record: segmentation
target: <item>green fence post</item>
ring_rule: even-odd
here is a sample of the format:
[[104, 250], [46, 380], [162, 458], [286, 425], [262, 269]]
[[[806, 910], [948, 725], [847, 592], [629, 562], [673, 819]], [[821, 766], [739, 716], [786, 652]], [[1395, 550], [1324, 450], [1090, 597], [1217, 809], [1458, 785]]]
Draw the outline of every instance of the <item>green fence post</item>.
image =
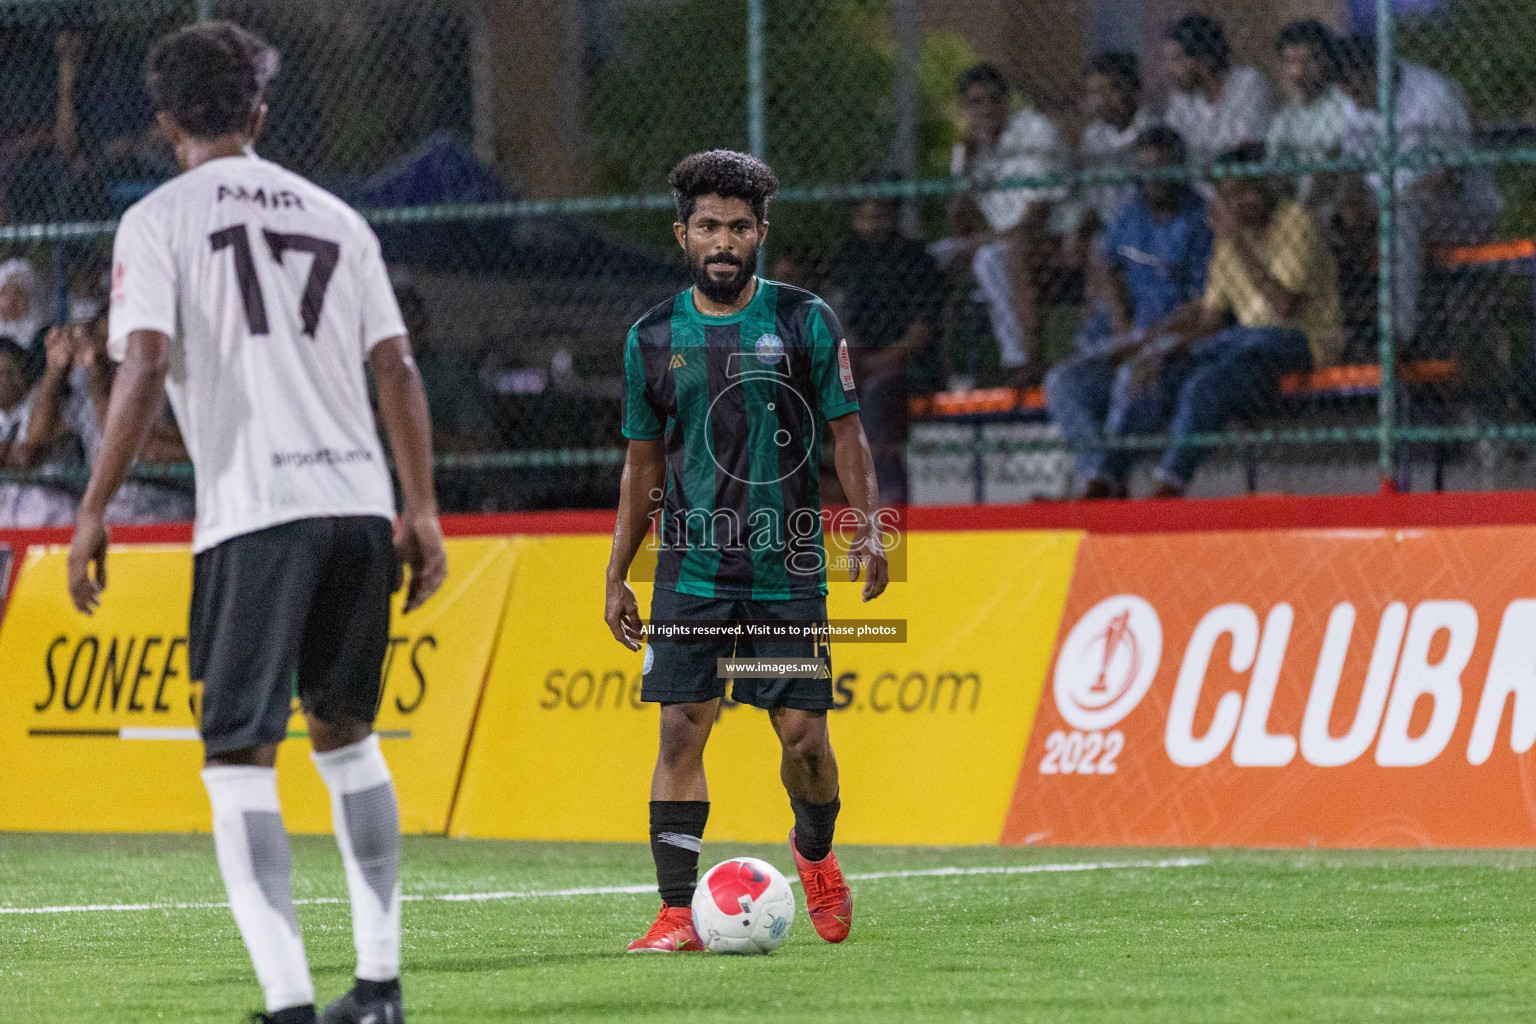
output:
[[[766, 160], [766, 96], [765, 65], [766, 57], [764, 0], [747, 0], [747, 33], [749, 148], [753, 156]], [[768, 257], [766, 245], [759, 250], [758, 269], [759, 274], [767, 273]]]
[[1377, 72], [1377, 106], [1382, 128], [1379, 150], [1376, 196], [1378, 205], [1378, 316], [1380, 379], [1378, 402], [1379, 428], [1379, 469], [1384, 490], [1395, 490], [1395, 436], [1397, 397], [1395, 298], [1396, 294], [1396, 200], [1397, 146], [1395, 121], [1396, 65], [1392, 0], [1376, 0]]

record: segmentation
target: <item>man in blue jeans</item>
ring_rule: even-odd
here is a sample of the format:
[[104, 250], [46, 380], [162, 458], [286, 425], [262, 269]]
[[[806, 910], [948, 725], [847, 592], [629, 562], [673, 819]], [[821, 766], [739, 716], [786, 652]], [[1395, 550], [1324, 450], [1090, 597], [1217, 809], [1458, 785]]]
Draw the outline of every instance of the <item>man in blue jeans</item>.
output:
[[[1110, 223], [1089, 268], [1089, 314], [1078, 339], [1079, 353], [1056, 366], [1047, 376], [1044, 387], [1052, 416], [1069, 439], [1090, 440], [1103, 434], [1118, 369], [1157, 325], [1203, 294], [1214, 243], [1203, 200], [1187, 183], [1165, 178], [1143, 179]], [[1131, 152], [1136, 167], [1146, 171], [1185, 165], [1188, 149], [1177, 132], [1162, 125], [1141, 132]], [[1079, 455], [1079, 476], [1088, 481], [1085, 498], [1124, 497], [1123, 471], [1110, 472], [1111, 453], [1091, 451]]]
[[[1152, 497], [1177, 497], [1184, 493], [1202, 455], [1201, 449], [1179, 443], [1181, 438], [1222, 429], [1237, 412], [1260, 412], [1274, 405], [1283, 375], [1337, 363], [1343, 348], [1335, 262], [1315, 222], [1299, 204], [1281, 198], [1271, 182], [1258, 177], [1222, 177], [1208, 217], [1217, 244], [1201, 302], [1184, 306], [1151, 329], [1116, 347], [1111, 358], [1120, 367], [1114, 379], [1103, 434], [1112, 437], [1155, 433], [1165, 425], [1174, 440], [1153, 475], [1158, 483]], [[1093, 479], [1104, 489], [1123, 494], [1131, 453], [1119, 451], [1105, 454]], [[1218, 164], [1235, 165], [1263, 162], [1263, 146], [1251, 143], [1223, 155]], [[1070, 419], [1082, 405], [1057, 379], [1057, 415]], [[1085, 426], [1082, 419], [1062, 425], [1069, 437]]]

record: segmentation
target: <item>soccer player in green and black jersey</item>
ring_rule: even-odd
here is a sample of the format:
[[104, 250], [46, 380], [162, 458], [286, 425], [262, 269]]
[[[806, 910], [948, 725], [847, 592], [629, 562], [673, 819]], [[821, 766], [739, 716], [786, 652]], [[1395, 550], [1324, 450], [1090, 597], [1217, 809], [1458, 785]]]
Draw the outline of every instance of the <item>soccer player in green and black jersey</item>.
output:
[[[806, 291], [756, 277], [753, 270], [768, 227], [765, 212], [778, 184], [770, 167], [748, 154], [717, 150], [688, 156], [669, 175], [677, 207], [676, 237], [687, 259], [694, 286], [645, 315], [630, 332], [625, 347], [627, 457], [606, 591], [606, 620], [616, 639], [639, 651], [643, 637], [638, 603], [625, 578], [659, 505], [658, 558], [651, 622], [658, 623], [826, 622], [826, 569], [818, 480], [822, 440], [831, 432], [838, 476], [861, 521], [850, 551], [850, 580], [865, 569], [864, 600], [874, 599], [886, 587], [887, 567], [876, 520], [877, 478], [862, 427], [847, 346], [836, 318], [823, 301]], [[650, 833], [663, 907], [651, 929], [628, 948], [634, 953], [702, 950], [690, 910], [709, 803], [702, 755], [726, 687], [716, 670], [717, 657], [820, 660], [825, 667], [799, 676], [734, 680], [733, 699], [766, 710], [782, 745], [781, 773], [796, 820], [789, 837], [814, 929], [826, 941], [841, 942], [852, 924], [852, 897], [831, 847], [839, 807], [837, 767], [826, 728], [833, 693], [825, 639], [740, 637], [647, 644], [641, 698], [661, 704], [660, 749], [651, 791]]]

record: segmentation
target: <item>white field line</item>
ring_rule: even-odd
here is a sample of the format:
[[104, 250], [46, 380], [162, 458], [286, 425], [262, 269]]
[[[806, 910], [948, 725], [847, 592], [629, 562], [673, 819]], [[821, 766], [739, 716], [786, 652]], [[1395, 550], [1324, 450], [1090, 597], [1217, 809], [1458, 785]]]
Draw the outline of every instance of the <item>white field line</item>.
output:
[[[991, 875], [1017, 875], [1134, 869], [1163, 869], [1202, 866], [1209, 862], [1198, 857], [1166, 860], [1113, 862], [1079, 862], [969, 867], [952, 867], [848, 874], [849, 881], [874, 881], [894, 879]], [[654, 884], [621, 886], [582, 887], [539, 890], [512, 890], [451, 894], [405, 894], [401, 902], [477, 902], [590, 896], [646, 894], [654, 891]], [[93, 904], [35, 907], [0, 907], [0, 915], [41, 915], [106, 912], [141, 912], [183, 910], [227, 909], [226, 902], [177, 902], [173, 903]], [[295, 905], [347, 904], [347, 899], [329, 897], [294, 900]]]

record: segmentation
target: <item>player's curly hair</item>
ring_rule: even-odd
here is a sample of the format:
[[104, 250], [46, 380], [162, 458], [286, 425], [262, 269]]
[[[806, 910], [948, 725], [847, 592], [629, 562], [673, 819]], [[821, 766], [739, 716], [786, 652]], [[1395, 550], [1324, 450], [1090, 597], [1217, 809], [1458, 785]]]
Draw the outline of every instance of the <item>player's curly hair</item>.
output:
[[678, 221], [686, 223], [694, 211], [699, 197], [711, 194], [747, 201], [758, 221], [765, 221], [769, 203], [778, 191], [778, 180], [773, 170], [761, 160], [748, 154], [724, 149], [717, 149], [693, 154], [680, 161], [669, 173], [668, 178], [676, 205]]
[[214, 138], [244, 129], [261, 103], [266, 88], [277, 72], [280, 61], [276, 50], [255, 34], [229, 21], [213, 21], [182, 28], [160, 39], [149, 53], [146, 83], [157, 110], [167, 111], [181, 128], [198, 138]]

